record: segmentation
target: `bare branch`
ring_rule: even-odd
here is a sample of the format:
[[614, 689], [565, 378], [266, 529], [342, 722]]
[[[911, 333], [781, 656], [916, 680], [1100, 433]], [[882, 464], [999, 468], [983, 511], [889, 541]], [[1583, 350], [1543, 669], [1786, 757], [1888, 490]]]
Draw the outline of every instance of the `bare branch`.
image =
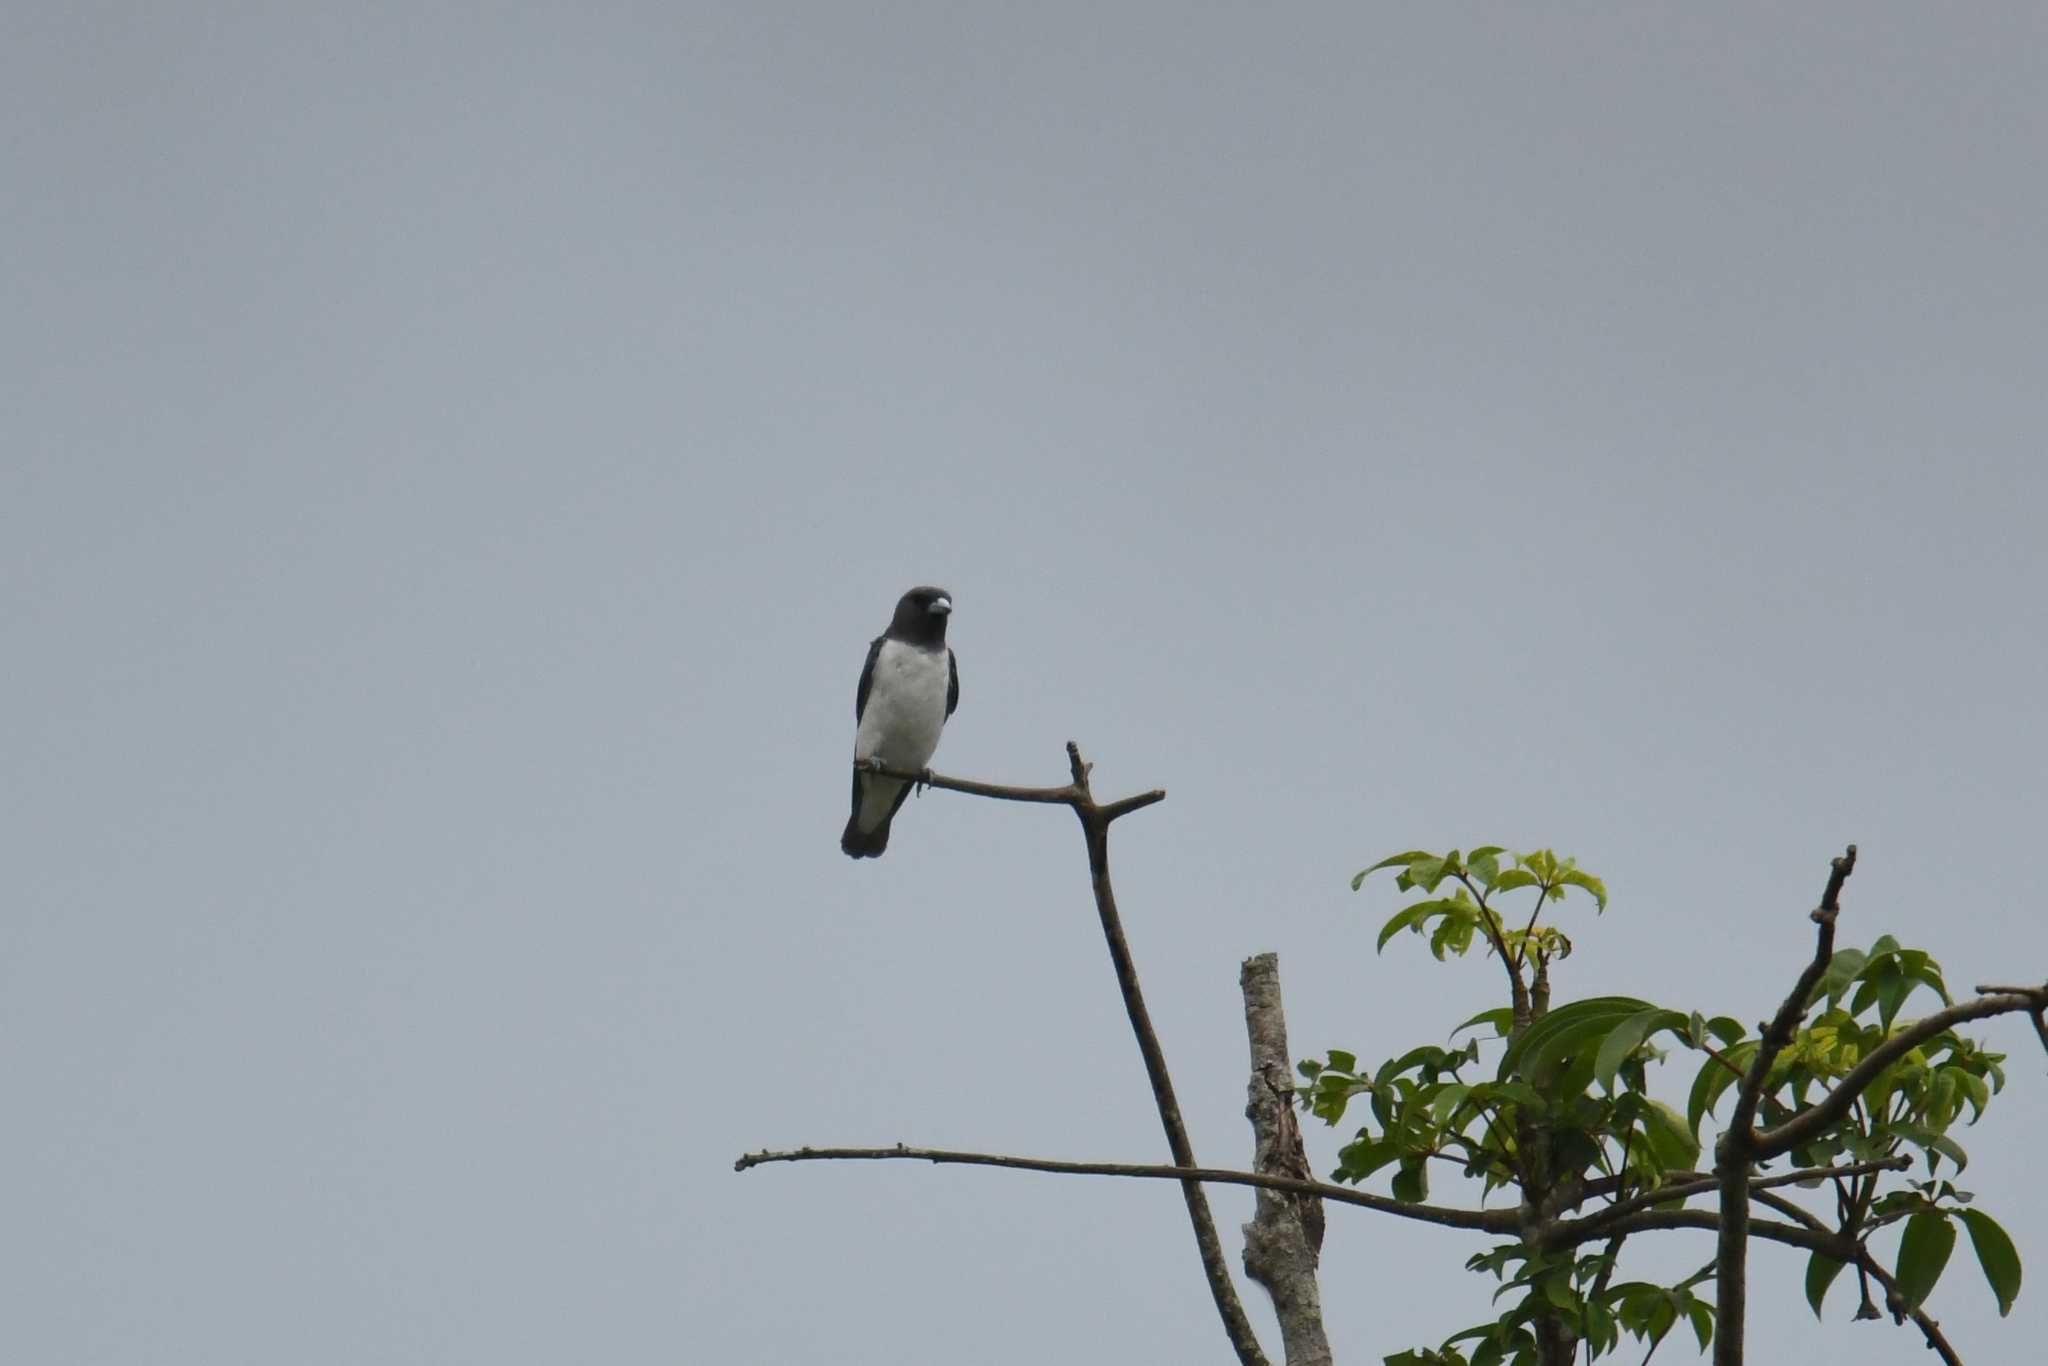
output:
[[1258, 1187], [1371, 1210], [1419, 1222], [1490, 1233], [1511, 1234], [1518, 1229], [1519, 1212], [1512, 1209], [1481, 1211], [1405, 1203], [1345, 1186], [1266, 1173], [1169, 1165], [1070, 1161], [985, 1153], [909, 1147], [901, 1144], [885, 1148], [805, 1148], [745, 1154], [733, 1164], [737, 1172], [772, 1163], [832, 1160], [913, 1160], [941, 1164], [962, 1164], [1071, 1175], [1091, 1175]]
[[1057, 787], [1029, 787], [998, 784], [946, 776], [926, 770], [908, 770], [891, 768], [874, 762], [857, 760], [854, 765], [863, 772], [913, 783], [921, 786], [1007, 801], [1072, 806], [1083, 799], [1083, 794], [1071, 784]]
[[1759, 1160], [1777, 1156], [1813, 1140], [1844, 1118], [1859, 1096], [1889, 1068], [1917, 1046], [1963, 1023], [2011, 1012], [2031, 1012], [2040, 1008], [2040, 992], [2022, 995], [1988, 995], [1954, 1006], [1914, 1022], [1883, 1042], [1849, 1071], [1825, 1097], [1776, 1127], [1755, 1133], [1751, 1147]]
[[[1243, 1225], [1245, 1273], [1270, 1293], [1281, 1328], [1287, 1366], [1331, 1366], [1333, 1359], [1325, 1328], [1316, 1273], [1325, 1229], [1323, 1208], [1318, 1200], [1259, 1189], [1254, 1220]], [[1293, 1105], [1292, 1071], [1276, 954], [1264, 953], [1244, 960], [1240, 976], [1251, 1062], [1246, 1115], [1254, 1130], [1254, 1167], [1257, 1172], [1312, 1179]]]
[[1756, 1055], [1739, 1086], [1729, 1125], [1716, 1144], [1719, 1209], [1716, 1288], [1718, 1326], [1714, 1342], [1714, 1366], [1740, 1366], [1744, 1358], [1746, 1302], [1746, 1253], [1751, 1230], [1749, 1208], [1751, 1167], [1755, 1157], [1754, 1119], [1766, 1079], [1777, 1056], [1791, 1041], [1812, 991], [1831, 962], [1841, 888], [1855, 868], [1857, 849], [1851, 843], [1843, 856], [1833, 859], [1821, 903], [1810, 915], [1818, 927], [1815, 954], [1761, 1035]]
[[1778, 1054], [1791, 1042], [1810, 995], [1832, 960], [1839, 894], [1856, 861], [1856, 846], [1851, 844], [1844, 856], [1831, 860], [1831, 871], [1821, 903], [1810, 915], [1818, 926], [1815, 954], [1761, 1035], [1758, 1050], [1739, 1088], [1729, 1127], [1746, 1144], [1753, 1125], [1763, 1086]]
[[1106, 823], [1164, 800], [1166, 794], [1162, 788], [1134, 794], [1100, 806], [1094, 803], [1086, 781], [1088, 765], [1078, 765], [1074, 782], [1056, 787], [1036, 787], [999, 784], [938, 774], [929, 770], [896, 769], [873, 761], [856, 761], [856, 767], [867, 773], [908, 782], [919, 786], [999, 800], [1038, 804], [1066, 805], [1079, 811], [1086, 807]]

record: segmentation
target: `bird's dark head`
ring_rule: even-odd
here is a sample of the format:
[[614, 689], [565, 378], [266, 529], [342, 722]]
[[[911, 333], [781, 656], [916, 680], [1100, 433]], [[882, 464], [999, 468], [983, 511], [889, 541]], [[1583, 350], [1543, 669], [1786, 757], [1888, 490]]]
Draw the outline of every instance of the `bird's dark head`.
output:
[[934, 646], [943, 644], [947, 625], [952, 608], [952, 595], [947, 589], [931, 586], [919, 586], [907, 591], [898, 602], [889, 632], [891, 636], [914, 644]]

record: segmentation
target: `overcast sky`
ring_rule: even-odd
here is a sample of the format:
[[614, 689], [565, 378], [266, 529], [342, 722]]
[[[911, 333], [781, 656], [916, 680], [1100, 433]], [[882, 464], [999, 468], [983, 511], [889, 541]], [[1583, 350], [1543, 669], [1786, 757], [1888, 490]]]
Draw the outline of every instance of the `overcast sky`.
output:
[[[1173, 1187], [895, 1164], [730, 1169], [748, 1148], [905, 1142], [1076, 1158], [1165, 1160], [1065, 813], [932, 794], [905, 809], [882, 861], [841, 856], [856, 671], [905, 586], [950, 586], [963, 690], [938, 766], [995, 781], [1056, 782], [1076, 737], [1107, 796], [1162, 785], [1170, 799], [1117, 827], [1119, 898], [1201, 1159], [1248, 1162], [1238, 962], [1279, 950], [1295, 1049], [1389, 1057], [1496, 1002], [1497, 969], [1371, 943], [1396, 894], [1349, 875], [1397, 848], [1556, 845], [1608, 879], [1607, 917], [1570, 905], [1560, 999], [1617, 991], [1757, 1021], [1797, 974], [1830, 855], [1860, 842], [1841, 938], [1925, 943], [1958, 983], [2048, 976], [2035, 864], [2044, 825], [2043, 645], [2048, 36], [2039, 6], [702, 5], [16, 4], [0, 39], [0, 765], [0, 1173], [0, 1357], [35, 1364], [1228, 1362]], [[2019, 1236], [2034, 1282], [2003, 1322], [1965, 1247], [1931, 1307], [1971, 1361], [2014, 1361], [2048, 1336], [2048, 1068], [2023, 1024], [1979, 1030], [2013, 1059], [1964, 1183]], [[1487, 1316], [1468, 1236], [1333, 1211], [1323, 1291], [1340, 1360], [1364, 1364]], [[1817, 1327], [1797, 1291], [1803, 1257], [1761, 1249], [1750, 1339], [1773, 1360], [1925, 1361], [1911, 1330], [1850, 1322], [1846, 1280]], [[1679, 1234], [1643, 1271], [1683, 1275], [1711, 1255], [1705, 1235]], [[1244, 1191], [1214, 1194], [1234, 1265]], [[1350, 1135], [1311, 1128], [1319, 1169]]]

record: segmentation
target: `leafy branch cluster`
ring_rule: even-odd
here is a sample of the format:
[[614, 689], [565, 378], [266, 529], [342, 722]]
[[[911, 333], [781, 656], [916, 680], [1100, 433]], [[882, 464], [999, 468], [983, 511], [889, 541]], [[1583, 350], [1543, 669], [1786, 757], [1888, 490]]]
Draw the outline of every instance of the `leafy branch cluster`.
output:
[[[1723, 1183], [1700, 1168], [1703, 1122], [1731, 1088], [1743, 1089], [1766, 1046], [1734, 1017], [1676, 1010], [1631, 997], [1603, 996], [1550, 1007], [1550, 970], [1573, 946], [1543, 913], [1574, 889], [1607, 906], [1602, 880], [1544, 849], [1519, 855], [1491, 845], [1465, 852], [1405, 851], [1358, 873], [1355, 890], [1375, 871], [1397, 868], [1396, 887], [1424, 895], [1393, 913], [1378, 934], [1381, 949], [1405, 930], [1426, 940], [1438, 960], [1480, 949], [1503, 967], [1509, 1004], [1474, 1015], [1451, 1034], [1474, 1033], [1462, 1046], [1416, 1048], [1369, 1070], [1347, 1049], [1299, 1064], [1301, 1106], [1333, 1126], [1362, 1098], [1370, 1116], [1340, 1153], [1333, 1181], [1355, 1185], [1389, 1171], [1391, 1196], [1424, 1219], [1472, 1213], [1427, 1206], [1432, 1168], [1480, 1183], [1482, 1197], [1510, 1188], [1515, 1206], [1482, 1212], [1486, 1229], [1513, 1237], [1466, 1263], [1501, 1280], [1495, 1299], [1514, 1296], [1500, 1317], [1453, 1335], [1438, 1346], [1388, 1356], [1390, 1366], [1532, 1366], [1613, 1352], [1624, 1334], [1655, 1348], [1682, 1321], [1705, 1351], [1716, 1331], [1715, 1263], [1670, 1286], [1614, 1277], [1627, 1239], [1657, 1229], [1718, 1226], [1712, 1210], [1685, 1208]], [[1920, 1308], [1945, 1270], [1961, 1223], [2004, 1314], [2020, 1289], [2020, 1261], [2006, 1232], [1939, 1172], [1944, 1160], [1960, 1173], [1968, 1158], [1952, 1131], [1979, 1118], [2004, 1083], [2001, 1059], [1937, 1019], [1908, 1023], [1900, 1010], [1920, 990], [1957, 1012], [1937, 962], [1885, 935], [1869, 948], [1832, 951], [1793, 1016], [1818, 1011], [1768, 1055], [1754, 1084], [1752, 1161], [1787, 1156], [1794, 1170], [1774, 1177], [1745, 1175], [1747, 1200], [1782, 1219], [1751, 1219], [1748, 1234], [1807, 1251], [1806, 1294], [1816, 1314], [1839, 1271], [1856, 1265], [1864, 1296], [1857, 1317], [1876, 1317], [1874, 1282], [1893, 1316], [1939, 1336]], [[1650, 1093], [1654, 1070], [1681, 1052], [1698, 1058], [1684, 1115]], [[1898, 1222], [1907, 1226], [1889, 1270], [1870, 1249], [1871, 1236]], [[1926, 1160], [1927, 1180], [1900, 1181], [1916, 1154]], [[1787, 1198], [1794, 1187], [1820, 1197], [1819, 1212]], [[1503, 899], [1527, 888], [1530, 900], [1510, 914]]]

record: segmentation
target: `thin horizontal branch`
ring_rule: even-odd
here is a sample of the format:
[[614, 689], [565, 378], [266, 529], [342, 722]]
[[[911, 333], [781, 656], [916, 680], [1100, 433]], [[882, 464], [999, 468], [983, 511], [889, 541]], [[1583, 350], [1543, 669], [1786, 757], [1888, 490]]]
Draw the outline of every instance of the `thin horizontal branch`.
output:
[[1164, 800], [1166, 794], [1163, 789], [1155, 789], [1119, 799], [1099, 808], [1104, 822], [1112, 821], [1132, 812]]
[[900, 1145], [887, 1148], [806, 1148], [746, 1154], [735, 1162], [736, 1172], [770, 1163], [827, 1160], [912, 1160], [943, 1164], [975, 1165], [1051, 1173], [1199, 1182], [1265, 1188], [1364, 1208], [1419, 1222], [1507, 1235], [1518, 1229], [1518, 1210], [1479, 1211], [1410, 1204], [1339, 1185], [1254, 1172], [1168, 1165], [1069, 1161], [961, 1151], [916, 1148]]
[[[1644, 1209], [1684, 1201], [1714, 1192], [1718, 1187], [1718, 1177], [1703, 1173], [1697, 1178], [1631, 1197], [1583, 1218], [1558, 1224], [1558, 1230], [1572, 1232], [1574, 1242], [1583, 1241], [1586, 1232], [1599, 1233], [1608, 1225]], [[1846, 1165], [1809, 1167], [1786, 1172], [1765, 1179], [1754, 1179], [1748, 1184], [1751, 1192], [1831, 1177], [1857, 1176], [1877, 1171], [1909, 1169], [1912, 1162], [1911, 1156], [1899, 1155], [1885, 1159]]]
[[990, 783], [976, 780], [951, 777], [926, 770], [909, 770], [893, 768], [868, 761], [856, 760], [855, 765], [863, 772], [934, 788], [1000, 800], [1031, 803], [1072, 805], [1083, 798], [1072, 784], [1055, 787], [1030, 787]]
[[1792, 1041], [1799, 1020], [1803, 1017], [1812, 991], [1831, 962], [1841, 888], [1854, 869], [1858, 850], [1852, 843], [1843, 856], [1831, 860], [1831, 870], [1821, 903], [1810, 915], [1818, 927], [1814, 955], [1768, 1025], [1761, 1032], [1758, 1049], [1739, 1088], [1727, 1133], [1739, 1147], [1747, 1146], [1764, 1083], [1778, 1054]]
[[1097, 806], [1084, 783], [1074, 782], [1054, 787], [1018, 786], [949, 776], [925, 770], [898, 769], [866, 761], [856, 761], [856, 767], [865, 772], [937, 789], [1004, 801], [1068, 806], [1080, 811], [1099, 813], [1100, 819], [1107, 822], [1163, 800], [1166, 795], [1163, 789], [1155, 789]]
[[[1553, 1247], [1575, 1246], [1587, 1241], [1610, 1236], [1625, 1236], [1640, 1232], [1671, 1229], [1693, 1229], [1717, 1233], [1722, 1225], [1716, 1212], [1703, 1209], [1659, 1209], [1639, 1212], [1583, 1236], [1551, 1240], [1547, 1245]], [[1777, 1221], [1749, 1219], [1745, 1225], [1750, 1236], [1822, 1253], [1840, 1260], [1851, 1260], [1854, 1254], [1844, 1247], [1841, 1235]]]
[[1983, 996], [1943, 1010], [1913, 1023], [1870, 1051], [1825, 1097], [1776, 1127], [1756, 1133], [1752, 1148], [1759, 1159], [1777, 1156], [1816, 1139], [1846, 1116], [1858, 1097], [1889, 1068], [1916, 1047], [1958, 1025], [2006, 1013], [2035, 1011], [2040, 1008], [2040, 992], [2029, 994], [2004, 994]]

